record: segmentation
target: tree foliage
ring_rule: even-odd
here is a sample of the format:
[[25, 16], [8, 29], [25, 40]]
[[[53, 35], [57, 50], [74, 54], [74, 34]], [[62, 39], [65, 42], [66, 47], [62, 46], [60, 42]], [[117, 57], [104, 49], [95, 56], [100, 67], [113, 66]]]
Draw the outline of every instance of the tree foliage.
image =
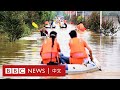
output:
[[84, 20], [84, 19], [81, 15], [77, 17], [77, 23], [83, 22]]
[[92, 12], [92, 13], [88, 18], [86, 21], [86, 22], [85, 26], [91, 30], [97, 32], [99, 32], [100, 28], [100, 13], [95, 11], [96, 12]]
[[55, 17], [56, 13], [55, 11], [0, 11], [0, 32], [2, 32], [7, 33], [9, 41], [14, 41], [28, 34], [30, 34], [30, 33], [34, 27], [33, 27], [31, 23], [33, 22], [31, 21], [33, 21], [39, 25], [44, 23], [47, 19], [48, 21], [53, 19]]

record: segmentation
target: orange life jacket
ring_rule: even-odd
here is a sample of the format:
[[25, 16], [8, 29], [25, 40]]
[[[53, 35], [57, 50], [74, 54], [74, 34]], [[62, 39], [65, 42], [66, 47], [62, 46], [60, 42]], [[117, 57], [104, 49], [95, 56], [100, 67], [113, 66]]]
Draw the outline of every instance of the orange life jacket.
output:
[[50, 23], [48, 21], [44, 21], [46, 22], [44, 23], [48, 25]]
[[[41, 54], [42, 60], [44, 64], [46, 64], [50, 62], [50, 61], [57, 62], [58, 57], [58, 53], [60, 49], [59, 45], [56, 39], [55, 38], [53, 49], [52, 46], [52, 39], [51, 38], [47, 38], [49, 39], [45, 40], [41, 48], [41, 52], [40, 50]], [[59, 61], [59, 60], [58, 59], [58, 61]]]
[[81, 22], [78, 26], [77, 24], [77, 28], [82, 31], [85, 31], [86, 29], [82, 23]]
[[77, 38], [72, 38], [69, 43], [70, 49], [70, 63], [75, 64], [82, 64], [85, 57], [86, 59], [88, 56], [85, 48], [87, 44], [82, 38], [79, 38], [75, 37]]

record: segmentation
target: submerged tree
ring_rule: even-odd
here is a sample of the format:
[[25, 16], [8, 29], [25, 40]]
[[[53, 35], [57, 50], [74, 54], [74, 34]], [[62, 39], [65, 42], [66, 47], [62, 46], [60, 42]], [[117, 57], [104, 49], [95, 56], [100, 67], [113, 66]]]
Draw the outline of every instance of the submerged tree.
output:
[[35, 21], [38, 25], [40, 24], [44, 24], [44, 21], [48, 20], [52, 20], [56, 14], [55, 11], [0, 11], [0, 32], [2, 29], [2, 32], [6, 33], [8, 37], [9, 41], [14, 41], [26, 35], [30, 34], [30, 33], [34, 27], [32, 25], [32, 21]]
[[100, 28], [100, 13], [96, 11], [92, 12], [92, 13], [88, 18], [85, 23], [85, 26], [91, 30], [97, 32], [99, 32]]
[[22, 26], [25, 25], [24, 21], [25, 15], [26, 17], [26, 12], [24, 11], [4, 11], [3, 13], [2, 11], [3, 20], [0, 21], [2, 21], [2, 25], [4, 30], [7, 34], [9, 41], [15, 41], [17, 39], [21, 38], [23, 33], [24, 33], [25, 28]]
[[114, 26], [114, 24], [113, 20], [108, 20], [110, 19], [106, 20], [103, 19], [102, 23], [102, 27], [101, 34], [102, 32], [105, 36], [114, 35], [116, 33], [118, 33], [116, 32], [120, 29], [119, 28]]

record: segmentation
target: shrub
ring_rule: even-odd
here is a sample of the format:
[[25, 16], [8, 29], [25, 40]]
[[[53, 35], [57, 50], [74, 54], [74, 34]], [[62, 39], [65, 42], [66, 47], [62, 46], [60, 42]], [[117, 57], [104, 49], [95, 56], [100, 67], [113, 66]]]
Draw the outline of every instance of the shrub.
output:
[[82, 16], [78, 16], [77, 19], [77, 24], [79, 24], [79, 23], [84, 21], [84, 18]]
[[91, 30], [92, 30], [96, 32], [100, 31], [100, 16], [98, 12], [92, 12], [92, 13], [87, 19], [85, 22], [85, 27], [90, 29]]
[[117, 30], [114, 28], [114, 24], [113, 20], [103, 20], [102, 23], [101, 27], [102, 26], [101, 34], [102, 32], [105, 36], [109, 36], [111, 33], [113, 35], [114, 34], [119, 30]]
[[27, 24], [23, 23], [22, 27], [24, 32], [23, 33], [21, 36], [23, 37], [31, 34], [31, 32], [32, 32]]
[[102, 25], [101, 25], [103, 29], [106, 29], [104, 30], [109, 29], [113, 28], [113, 22], [114, 24], [113, 20], [102, 20]]
[[77, 24], [77, 16], [75, 15], [73, 15], [70, 20], [72, 22], [75, 24]]
[[6, 27], [5, 25], [5, 28], [4, 28], [7, 33], [9, 40], [10, 41], [15, 41], [17, 39], [21, 38], [21, 37], [23, 33], [24, 32], [22, 26], [21, 28], [21, 24], [19, 20], [16, 19], [12, 20], [14, 19], [10, 20], [7, 20], [9, 21], [5, 23]]

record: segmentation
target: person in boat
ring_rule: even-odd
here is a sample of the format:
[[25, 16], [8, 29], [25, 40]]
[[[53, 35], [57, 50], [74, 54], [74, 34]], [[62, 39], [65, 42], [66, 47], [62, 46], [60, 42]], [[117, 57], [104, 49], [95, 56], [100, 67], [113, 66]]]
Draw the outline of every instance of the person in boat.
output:
[[48, 34], [48, 32], [44, 26], [41, 30], [40, 28], [40, 35], [43, 36], [47, 36]]
[[50, 32], [50, 37], [46, 39], [43, 43], [40, 51], [40, 55], [42, 58], [42, 63], [41, 61], [42, 64], [53, 65], [59, 64], [59, 52], [61, 52], [59, 43], [58, 42], [56, 38], [57, 36], [57, 32], [53, 31]]
[[65, 19], [64, 22], [65, 28], [67, 28], [67, 21]]
[[59, 53], [59, 59], [61, 64], [70, 64], [69, 61], [69, 56], [65, 56], [63, 53]]
[[77, 26], [77, 30], [82, 31], [80, 32], [84, 32], [86, 29], [81, 21]]
[[47, 21], [46, 20], [44, 24], [47, 25], [50, 23]]
[[44, 27], [46, 27], [47, 25], [47, 28], [50, 24], [49, 21], [45, 21], [44, 23]]
[[53, 25], [54, 20], [52, 20], [50, 26], [52, 29]]
[[[69, 34], [71, 38], [69, 42], [70, 51], [70, 55], [69, 62], [71, 64], [82, 64], [86, 65], [88, 62], [88, 57], [90, 57], [91, 61], [93, 61], [92, 50], [85, 40], [82, 38], [78, 38], [77, 36], [77, 32], [74, 30], [72, 30]], [[89, 56], [86, 50], [87, 48], [89, 52]]]

